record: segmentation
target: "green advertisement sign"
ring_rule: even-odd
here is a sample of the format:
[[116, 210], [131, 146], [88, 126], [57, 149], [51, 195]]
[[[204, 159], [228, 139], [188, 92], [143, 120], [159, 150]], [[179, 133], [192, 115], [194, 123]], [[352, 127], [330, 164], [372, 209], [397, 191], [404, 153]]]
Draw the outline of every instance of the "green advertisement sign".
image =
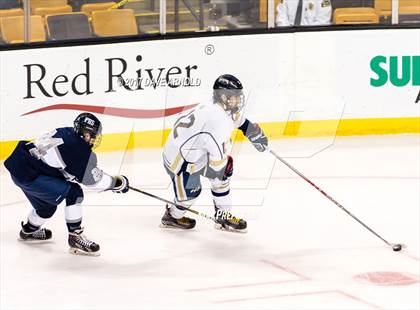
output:
[[379, 55], [373, 58], [370, 63], [370, 68], [376, 76], [372, 77], [370, 80], [370, 85], [374, 87], [381, 87], [385, 85], [390, 84], [396, 87], [415, 86], [420, 86], [420, 56], [390, 56], [388, 57]]

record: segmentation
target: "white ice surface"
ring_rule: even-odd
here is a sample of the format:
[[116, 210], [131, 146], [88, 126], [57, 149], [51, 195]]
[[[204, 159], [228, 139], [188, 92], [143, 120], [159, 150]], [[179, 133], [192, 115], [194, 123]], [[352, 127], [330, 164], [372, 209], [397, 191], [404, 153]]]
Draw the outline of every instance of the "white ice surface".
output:
[[[100, 193], [85, 193], [83, 225], [86, 235], [101, 245], [101, 257], [85, 257], [68, 254], [63, 205], [46, 225], [54, 234], [50, 243], [35, 245], [17, 241], [21, 220], [25, 220], [30, 208], [20, 190], [13, 185], [7, 172], [1, 167], [0, 235], [0, 309], [139, 309], [143, 308], [256, 309], [420, 309], [419, 262], [420, 216], [420, 135], [397, 135], [390, 136], [349, 137], [332, 139], [287, 139], [273, 143], [272, 148], [360, 219], [390, 242], [403, 242], [409, 247], [401, 252], [395, 252], [282, 164], [275, 161], [271, 155], [259, 153], [246, 143], [236, 145], [234, 150], [235, 170], [232, 181], [233, 213], [248, 219], [248, 234], [233, 234], [215, 230], [209, 220], [197, 218], [197, 226], [194, 231], [161, 230], [158, 226], [165, 207], [161, 203], [132, 191], [126, 194]], [[160, 150], [141, 150], [136, 152], [99, 154], [99, 160], [103, 169], [111, 174], [120, 173], [127, 175], [132, 185], [169, 199], [173, 197], [169, 179], [162, 166]], [[370, 272], [386, 272], [403, 273], [418, 282], [408, 285], [397, 282], [386, 286], [355, 279], [354, 276]], [[211, 199], [207, 182], [203, 181], [203, 193], [194, 208], [212, 215]]]

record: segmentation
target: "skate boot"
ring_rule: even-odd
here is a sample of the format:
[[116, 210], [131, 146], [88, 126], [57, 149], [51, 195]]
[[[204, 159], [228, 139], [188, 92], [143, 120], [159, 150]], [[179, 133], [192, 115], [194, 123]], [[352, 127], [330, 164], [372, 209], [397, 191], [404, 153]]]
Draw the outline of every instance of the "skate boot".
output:
[[223, 211], [215, 206], [215, 220], [216, 218], [215, 224], [216, 222], [215, 228], [218, 229], [227, 231], [236, 232], [246, 233], [247, 223], [244, 219], [237, 218], [230, 213], [228, 212]]
[[166, 209], [166, 211], [164, 215], [161, 220], [162, 225], [161, 226], [161, 227], [166, 228], [178, 228], [187, 230], [192, 229], [194, 228], [196, 224], [196, 220], [187, 217], [183, 217], [179, 219], [174, 218], [170, 213], [170, 210], [167, 204]]
[[40, 228], [37, 230], [33, 232], [25, 231], [24, 224], [24, 222], [21, 222], [22, 229], [21, 230], [19, 234], [19, 240], [24, 241], [44, 241], [48, 240], [52, 238], [52, 234], [51, 230], [44, 228]]
[[99, 252], [100, 246], [94, 242], [88, 239], [82, 234], [83, 232], [83, 228], [80, 229], [69, 233], [68, 243], [70, 247], [69, 251], [71, 254], [84, 255], [95, 256], [99, 256], [100, 254]]

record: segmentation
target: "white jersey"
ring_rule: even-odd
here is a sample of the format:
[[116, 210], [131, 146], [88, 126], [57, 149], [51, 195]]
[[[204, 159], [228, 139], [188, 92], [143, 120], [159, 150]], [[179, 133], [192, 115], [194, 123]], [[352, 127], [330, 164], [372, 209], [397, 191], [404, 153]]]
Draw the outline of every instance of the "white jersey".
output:
[[182, 114], [175, 123], [166, 143], [163, 154], [165, 166], [175, 174], [179, 172], [182, 168], [189, 173], [193, 173], [209, 166], [216, 171], [219, 171], [226, 166], [227, 158], [231, 151], [232, 145], [231, 137], [234, 129], [241, 126], [244, 120], [240, 114], [237, 121], [233, 120], [219, 104], [202, 104], [193, 109]]
[[[301, 18], [300, 25], [304, 26], [317, 25], [329, 25], [331, 22], [332, 9], [330, 0], [302, 0], [302, 13]], [[293, 26], [298, 8], [299, 0], [281, 0], [277, 7], [276, 25], [280, 27], [283, 26]]]

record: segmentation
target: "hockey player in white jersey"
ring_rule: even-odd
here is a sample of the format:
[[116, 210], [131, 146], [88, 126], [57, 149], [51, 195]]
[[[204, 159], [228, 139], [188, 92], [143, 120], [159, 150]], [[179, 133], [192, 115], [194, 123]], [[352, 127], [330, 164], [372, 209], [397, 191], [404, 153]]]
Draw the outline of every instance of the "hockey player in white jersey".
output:
[[[231, 138], [234, 128], [240, 129], [260, 152], [265, 151], [268, 144], [267, 137], [258, 125], [252, 123], [243, 116], [244, 99], [242, 83], [232, 75], [225, 74], [217, 78], [213, 87], [213, 104], [200, 104], [194, 110], [184, 113], [176, 122], [165, 145], [163, 155], [165, 169], [171, 178], [175, 195], [175, 203], [189, 208], [200, 194], [201, 190], [200, 177], [204, 176], [210, 180], [213, 199], [215, 210], [216, 226], [221, 229], [235, 231], [246, 231], [247, 224], [245, 220], [231, 216], [230, 179], [233, 172], [233, 160], [230, 154], [232, 142]], [[173, 206], [167, 208], [161, 221], [164, 227], [174, 227], [184, 229], [191, 229], [195, 227], [195, 220], [184, 216], [186, 211]]]

